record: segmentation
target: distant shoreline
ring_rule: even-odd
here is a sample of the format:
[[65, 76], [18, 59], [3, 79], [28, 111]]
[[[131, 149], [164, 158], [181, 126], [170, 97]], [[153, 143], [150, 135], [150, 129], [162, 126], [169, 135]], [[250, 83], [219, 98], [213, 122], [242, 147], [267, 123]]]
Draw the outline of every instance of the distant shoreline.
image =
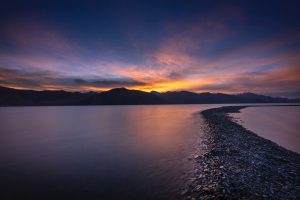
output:
[[224, 107], [209, 109], [201, 112], [207, 126], [207, 130], [204, 135], [204, 145], [206, 145], [205, 152], [195, 158], [195, 174], [192, 182], [190, 182], [182, 195], [187, 198], [216, 199], [300, 199], [300, 154], [288, 150], [269, 140], [265, 139], [246, 129], [242, 126], [231, 120], [227, 113], [235, 113], [244, 108], [254, 106], [224, 106]]
[[153, 92], [147, 92], [136, 90], [131, 90], [124, 88], [116, 88], [99, 93], [92, 92], [82, 93], [78, 92], [56, 91], [48, 91], [20, 90], [2, 87], [0, 85], [0, 106], [71, 106], [94, 105], [160, 105], [193, 104], [230, 104], [253, 103], [300, 103], [300, 99], [293, 99], [278, 97], [273, 97], [251, 93], [229, 94], [203, 92], [205, 93], [196, 93], [187, 91], [159, 92], [151, 91]]
[[260, 106], [259, 107], [253, 106], [245, 108], [240, 110], [240, 113], [235, 113], [229, 114], [233, 121], [241, 125], [245, 128], [255, 133], [261, 137], [268, 139], [285, 148], [300, 154], [300, 126], [299, 122], [300, 110], [300, 106]]
[[[224, 107], [231, 106], [233, 105], [231, 104], [236, 104], [236, 106], [255, 107], [260, 107], [260, 106], [264, 107], [283, 106], [300, 106], [300, 104], [296, 103], [283, 103], [285, 104], [279, 103], [187, 103], [185, 104], [109, 104], [89, 105], [0, 105], [0, 108], [22, 108], [29, 107], [27, 108], [34, 107], [85, 107], [104, 106], [172, 106], [197, 105], [224, 105]], [[248, 104], [261, 104], [259, 105], [246, 105]]]

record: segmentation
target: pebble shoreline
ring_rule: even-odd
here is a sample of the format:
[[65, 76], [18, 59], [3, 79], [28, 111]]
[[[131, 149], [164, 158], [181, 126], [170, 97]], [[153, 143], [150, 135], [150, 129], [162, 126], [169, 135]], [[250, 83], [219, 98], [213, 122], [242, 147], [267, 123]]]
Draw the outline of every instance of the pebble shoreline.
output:
[[235, 113], [249, 106], [225, 106], [227, 107], [215, 108], [206, 110], [201, 113], [204, 118], [207, 125], [203, 140], [206, 149], [201, 154], [193, 155], [191, 159], [195, 162], [195, 167], [192, 178], [187, 181], [186, 185], [181, 191], [181, 199], [273, 199], [300, 199], [300, 155], [296, 153], [283, 148], [271, 141], [263, 138], [234, 122], [228, 113]]

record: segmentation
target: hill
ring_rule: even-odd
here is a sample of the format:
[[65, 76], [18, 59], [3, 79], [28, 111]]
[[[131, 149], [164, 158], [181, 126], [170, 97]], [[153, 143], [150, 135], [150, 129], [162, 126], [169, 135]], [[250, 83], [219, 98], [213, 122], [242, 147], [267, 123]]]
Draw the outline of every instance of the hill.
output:
[[232, 95], [219, 93], [196, 93], [185, 91], [160, 93], [158, 92], [147, 92], [136, 90], [129, 90], [125, 88], [117, 88], [107, 91], [99, 93], [95, 92], [79, 93], [81, 92], [53, 91], [45, 91], [21, 90], [3, 87], [0, 87], [0, 106], [39, 106], [82, 105], [135, 105], [158, 104], [193, 104], [228, 103], [295, 103], [300, 102], [300, 99], [296, 99], [278, 98], [267, 96], [250, 93], [245, 93]]

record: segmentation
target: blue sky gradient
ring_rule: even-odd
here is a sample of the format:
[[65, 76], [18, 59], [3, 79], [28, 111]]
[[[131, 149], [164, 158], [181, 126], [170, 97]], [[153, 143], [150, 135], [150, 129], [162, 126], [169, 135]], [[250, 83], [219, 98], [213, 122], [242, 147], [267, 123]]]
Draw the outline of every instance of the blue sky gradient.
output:
[[230, 93], [251, 92], [276, 96], [293, 97], [300, 97], [300, 18], [298, 9], [300, 5], [297, 1], [3, 1], [0, 10], [0, 85], [14, 88], [44, 90], [101, 91], [117, 87], [124, 87], [148, 91], [162, 91], [187, 90], [197, 92], [219, 92]]

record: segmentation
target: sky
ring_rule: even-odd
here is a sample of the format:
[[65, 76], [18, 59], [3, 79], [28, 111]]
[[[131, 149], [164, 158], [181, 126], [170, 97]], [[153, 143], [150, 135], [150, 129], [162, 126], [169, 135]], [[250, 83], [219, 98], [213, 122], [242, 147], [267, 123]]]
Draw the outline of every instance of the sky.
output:
[[249, 92], [274, 96], [296, 98], [300, 97], [300, 2], [295, 0], [249, 1], [188, 1], [166, 0], [154, 1], [63, 1], [20, 1], [6, 0], [1, 2], [0, 11], [0, 85], [20, 89], [82, 91], [103, 91], [118, 87], [148, 91], [182, 91], [224, 93], [238, 93]]

